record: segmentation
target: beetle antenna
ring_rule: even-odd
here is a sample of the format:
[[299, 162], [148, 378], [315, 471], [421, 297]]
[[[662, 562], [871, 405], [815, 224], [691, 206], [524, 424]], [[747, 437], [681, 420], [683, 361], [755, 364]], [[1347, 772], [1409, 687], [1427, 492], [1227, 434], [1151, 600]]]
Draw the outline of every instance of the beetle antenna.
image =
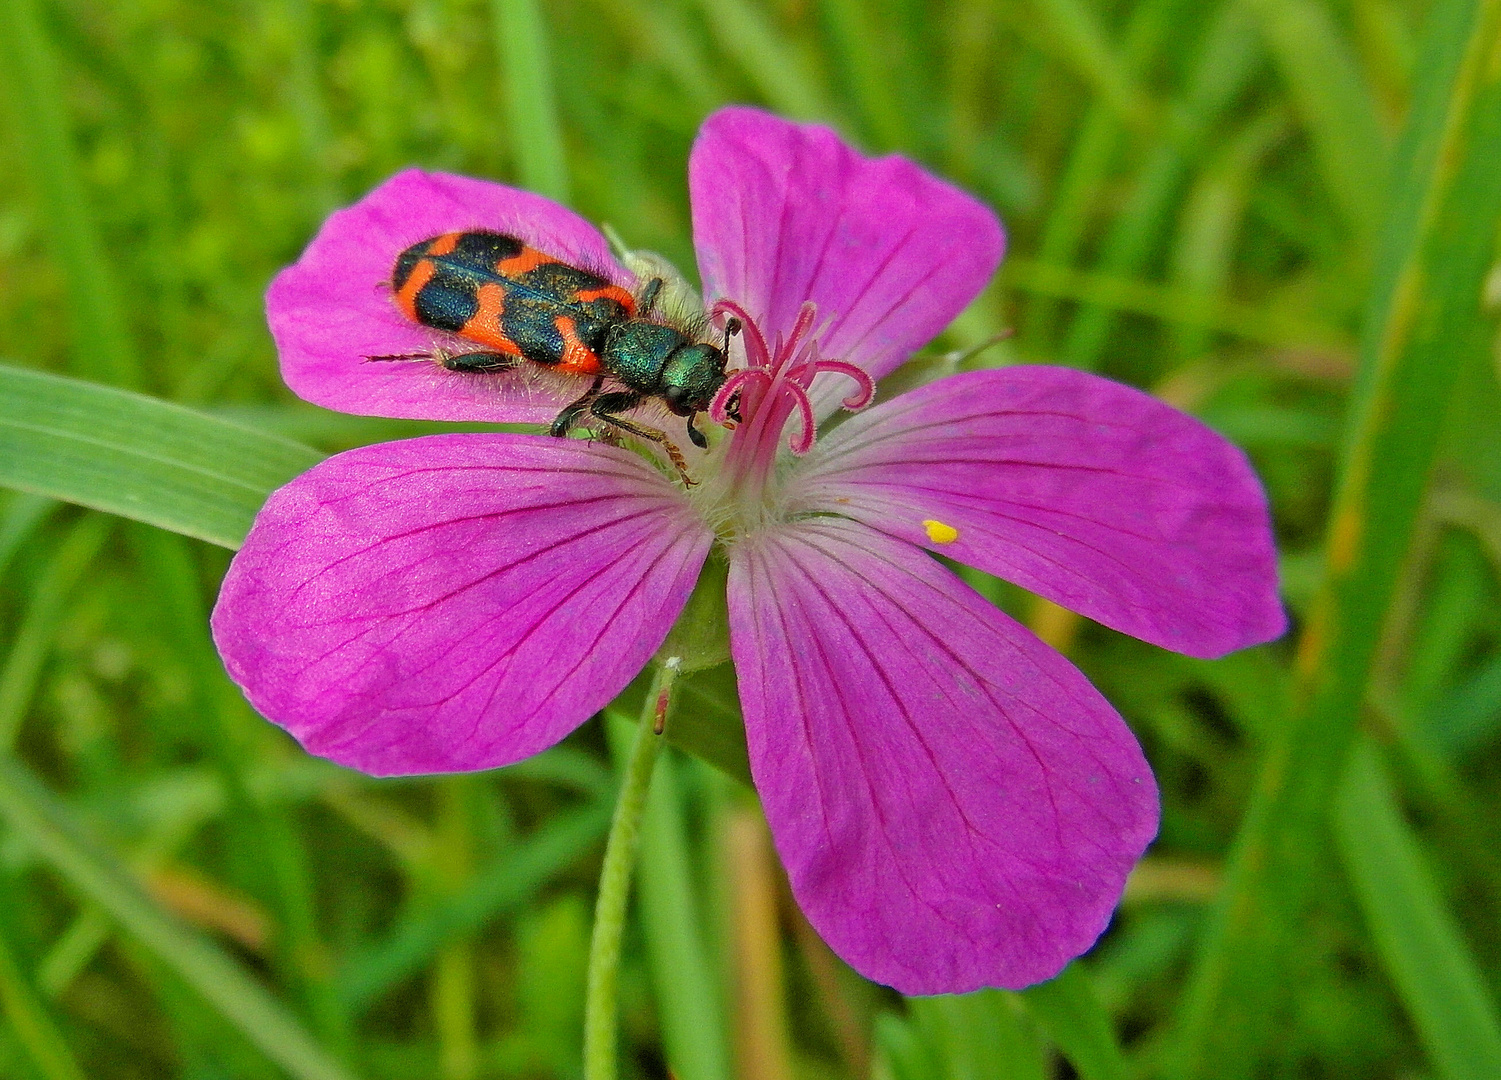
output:
[[732, 316], [726, 320], [724, 331], [724, 337], [722, 350], [727, 357], [728, 355], [730, 337], [737, 336], [741, 332], [742, 326], [741, 321], [737, 318]]

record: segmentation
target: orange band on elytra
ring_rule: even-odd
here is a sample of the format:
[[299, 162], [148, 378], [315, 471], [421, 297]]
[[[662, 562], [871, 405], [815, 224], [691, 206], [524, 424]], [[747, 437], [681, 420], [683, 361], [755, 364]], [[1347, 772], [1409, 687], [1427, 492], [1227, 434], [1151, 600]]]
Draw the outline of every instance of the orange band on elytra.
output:
[[601, 369], [600, 361], [596, 353], [579, 339], [573, 319], [568, 316], [559, 316], [553, 321], [562, 338], [564, 345], [561, 362], [558, 366], [559, 370], [584, 374], [598, 374]]
[[506, 277], [516, 277], [542, 265], [559, 261], [529, 246], [524, 246], [519, 254], [511, 258], [498, 261], [495, 265], [496, 273]]
[[498, 283], [487, 283], [476, 288], [476, 298], [479, 305], [478, 310], [459, 332], [463, 337], [484, 344], [508, 355], [520, 357], [522, 353], [519, 347], [505, 332], [502, 321], [505, 305], [505, 287]]
[[407, 316], [415, 321], [420, 321], [417, 317], [415, 305], [416, 297], [421, 290], [433, 277], [436, 272], [436, 265], [428, 259], [422, 259], [416, 263], [401, 288], [394, 296], [398, 305]]

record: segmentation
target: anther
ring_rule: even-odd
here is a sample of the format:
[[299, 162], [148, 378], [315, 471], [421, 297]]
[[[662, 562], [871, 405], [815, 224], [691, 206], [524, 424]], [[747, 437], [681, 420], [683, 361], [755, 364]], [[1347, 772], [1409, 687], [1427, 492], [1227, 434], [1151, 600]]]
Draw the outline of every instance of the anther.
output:
[[925, 519], [922, 524], [930, 541], [934, 543], [948, 545], [958, 540], [960, 534], [958, 529], [943, 522], [933, 519]]

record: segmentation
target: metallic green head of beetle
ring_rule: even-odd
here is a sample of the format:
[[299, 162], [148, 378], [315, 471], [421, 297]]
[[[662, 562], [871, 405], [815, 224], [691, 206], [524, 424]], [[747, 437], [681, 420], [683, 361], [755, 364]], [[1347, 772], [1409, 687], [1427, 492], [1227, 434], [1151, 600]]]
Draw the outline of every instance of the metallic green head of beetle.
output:
[[688, 434], [696, 445], [707, 447], [706, 438], [691, 424], [695, 413], [706, 411], [726, 379], [726, 354], [721, 348], [693, 340], [678, 330], [643, 319], [625, 320], [612, 327], [600, 353], [601, 364], [615, 380], [643, 396], [660, 398], [674, 414], [689, 418]]

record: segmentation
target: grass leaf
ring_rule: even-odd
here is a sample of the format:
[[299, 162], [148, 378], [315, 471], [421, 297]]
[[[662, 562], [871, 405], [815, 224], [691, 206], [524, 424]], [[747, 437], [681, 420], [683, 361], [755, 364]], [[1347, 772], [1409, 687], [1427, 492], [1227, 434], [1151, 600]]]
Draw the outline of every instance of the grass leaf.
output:
[[359, 1011], [400, 980], [423, 967], [448, 942], [475, 930], [491, 919], [531, 903], [543, 886], [604, 836], [612, 810], [613, 790], [610, 797], [555, 817], [505, 851], [477, 873], [460, 893], [427, 909], [413, 912], [402, 920], [384, 942], [348, 960], [337, 980], [338, 994], [350, 1010]]
[[1439, 446], [1440, 424], [1462, 366], [1483, 356], [1491, 334], [1479, 302], [1493, 254], [1501, 200], [1501, 68], [1494, 55], [1501, 32], [1501, 0], [1443, 0], [1432, 10], [1413, 110], [1401, 145], [1362, 342], [1361, 360], [1326, 548], [1326, 576], [1300, 642], [1295, 672], [1299, 705], [1283, 727], [1274, 731], [1189, 983], [1175, 1068], [1178, 1075], [1247, 1076], [1276, 1027], [1271, 1020], [1285, 986], [1288, 927], [1300, 925], [1323, 846], [1331, 801], [1354, 740], [1379, 641]]
[[1392, 783], [1369, 741], [1359, 744], [1342, 781], [1336, 805], [1336, 835], [1345, 865], [1378, 950], [1441, 1077], [1445, 1080], [1480, 1080], [1501, 1075], [1501, 1027], [1478, 967], [1424, 862], [1418, 841], [1400, 813]]
[[253, 1045], [297, 1080], [351, 1080], [351, 1075], [310, 1038], [292, 1014], [218, 948], [163, 913], [111, 857], [89, 840], [69, 809], [52, 795], [20, 762], [7, 754], [0, 756], [0, 812], [18, 836], [84, 896], [98, 904], [246, 1036]]
[[321, 455], [307, 447], [149, 397], [40, 372], [0, 365], [0, 484], [113, 513], [231, 548], [239, 547], [255, 515], [271, 491], [318, 462]]
[[1029, 988], [1020, 994], [1028, 1010], [1044, 1031], [1060, 1049], [1082, 1080], [1124, 1080], [1129, 1075], [1125, 1059], [1116, 1038], [1112, 1021], [1096, 996], [1087, 971], [1076, 960], [1052, 980]]
[[59, 624], [76, 587], [97, 557], [109, 534], [112, 520], [92, 515], [74, 526], [52, 555], [32, 587], [29, 606], [19, 624], [0, 672], [0, 753], [13, 749], [17, 733], [32, 701]]
[[1249, 0], [1311, 140], [1328, 190], [1357, 238], [1368, 243], [1380, 219], [1387, 172], [1388, 152], [1372, 95], [1357, 66], [1354, 55], [1326, 5], [1309, 0]]
[[[0, 925], [0, 1004], [17, 1039], [28, 1052], [37, 1071], [46, 1080], [84, 1080], [85, 1075], [70, 1052], [67, 1040], [42, 1000], [33, 981], [27, 975], [10, 939], [10, 930], [15, 921], [12, 898], [4, 896], [5, 925]], [[0, 882], [0, 890], [7, 890], [8, 883]]]
[[511, 146], [520, 185], [563, 202], [568, 202], [569, 186], [562, 131], [554, 91], [549, 41], [542, 11], [536, 0], [491, 0], [496, 43], [504, 71]]
[[104, 244], [84, 183], [66, 108], [57, 56], [38, 18], [35, 0], [3, 0], [0, 4], [0, 61], [9, 77], [9, 87], [23, 154], [34, 180], [49, 229], [47, 236], [77, 297], [88, 299], [70, 306], [68, 316], [73, 334], [73, 367], [77, 372], [125, 386], [138, 386], [142, 376], [112, 268], [104, 256]]

